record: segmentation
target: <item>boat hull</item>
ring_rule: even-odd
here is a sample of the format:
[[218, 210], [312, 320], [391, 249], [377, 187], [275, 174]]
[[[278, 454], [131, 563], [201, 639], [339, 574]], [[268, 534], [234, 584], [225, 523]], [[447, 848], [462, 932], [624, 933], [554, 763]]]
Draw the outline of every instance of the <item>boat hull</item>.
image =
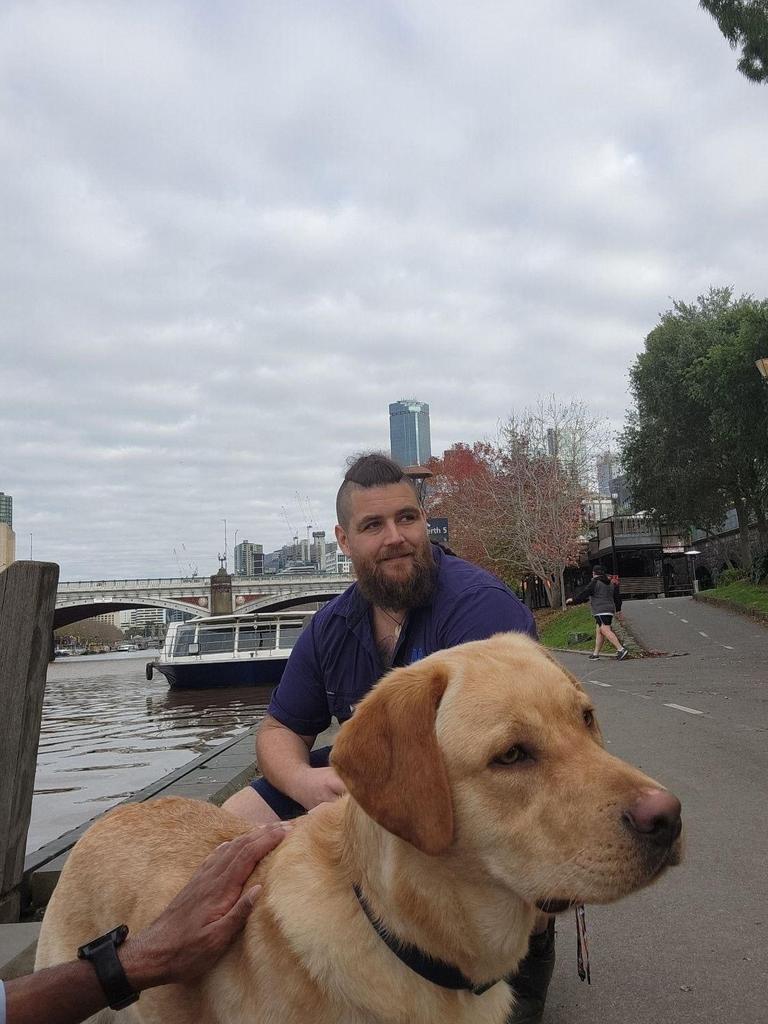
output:
[[284, 658], [230, 660], [219, 662], [203, 662], [183, 664], [177, 663], [150, 662], [147, 666], [147, 676], [151, 679], [151, 672], [154, 668], [165, 676], [171, 689], [197, 688], [202, 689], [243, 685], [261, 686], [278, 685], [288, 659]]

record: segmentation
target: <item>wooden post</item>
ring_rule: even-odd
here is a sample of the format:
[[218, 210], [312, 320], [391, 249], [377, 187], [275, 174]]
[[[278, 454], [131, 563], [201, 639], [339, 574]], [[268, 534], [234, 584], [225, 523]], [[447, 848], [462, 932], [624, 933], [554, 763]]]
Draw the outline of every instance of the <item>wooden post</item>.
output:
[[18, 921], [21, 902], [19, 886], [22, 879], [27, 835], [30, 819], [46, 672], [51, 649], [51, 639], [59, 568], [57, 564], [16, 561], [0, 574], [0, 922]]

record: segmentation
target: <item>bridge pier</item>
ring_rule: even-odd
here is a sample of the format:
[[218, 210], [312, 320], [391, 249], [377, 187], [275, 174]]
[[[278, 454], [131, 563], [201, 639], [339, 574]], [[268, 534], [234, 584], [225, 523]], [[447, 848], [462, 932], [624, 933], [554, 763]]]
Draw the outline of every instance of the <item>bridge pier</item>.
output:
[[210, 591], [211, 595], [210, 614], [215, 616], [222, 615], [231, 615], [233, 611], [232, 578], [222, 566], [217, 573], [210, 577]]

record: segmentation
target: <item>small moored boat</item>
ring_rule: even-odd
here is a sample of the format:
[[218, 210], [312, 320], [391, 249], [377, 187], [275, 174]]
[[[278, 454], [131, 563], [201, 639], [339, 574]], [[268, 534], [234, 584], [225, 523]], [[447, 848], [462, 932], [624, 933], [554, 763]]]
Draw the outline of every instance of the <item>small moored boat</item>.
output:
[[247, 684], [254, 685], [276, 685], [279, 681], [293, 647], [314, 613], [310, 611], [272, 613], [249, 613], [202, 618], [170, 624], [160, 657], [146, 664], [146, 677], [151, 681], [155, 668], [165, 676], [171, 688], [210, 687]]

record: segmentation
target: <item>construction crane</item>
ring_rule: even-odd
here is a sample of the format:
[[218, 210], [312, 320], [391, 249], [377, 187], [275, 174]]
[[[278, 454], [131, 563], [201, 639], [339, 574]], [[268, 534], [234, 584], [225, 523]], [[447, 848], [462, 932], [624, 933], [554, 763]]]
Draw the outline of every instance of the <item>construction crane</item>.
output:
[[[190, 561], [188, 563], [188, 576], [195, 579], [198, 575], [198, 566]], [[177, 563], [181, 577], [185, 575], [181, 560], [176, 548], [173, 548], [173, 553]], [[185, 558], [187, 557], [186, 546], [182, 542], [181, 547]]]
[[294, 527], [289, 518], [288, 512], [285, 506], [281, 506], [281, 513], [289, 529], [292, 538], [295, 545], [298, 545], [298, 535]]
[[311, 544], [311, 536], [313, 525], [312, 513], [310, 500], [308, 496], [302, 498], [296, 490], [295, 498], [301, 514], [306, 525], [308, 552]]

